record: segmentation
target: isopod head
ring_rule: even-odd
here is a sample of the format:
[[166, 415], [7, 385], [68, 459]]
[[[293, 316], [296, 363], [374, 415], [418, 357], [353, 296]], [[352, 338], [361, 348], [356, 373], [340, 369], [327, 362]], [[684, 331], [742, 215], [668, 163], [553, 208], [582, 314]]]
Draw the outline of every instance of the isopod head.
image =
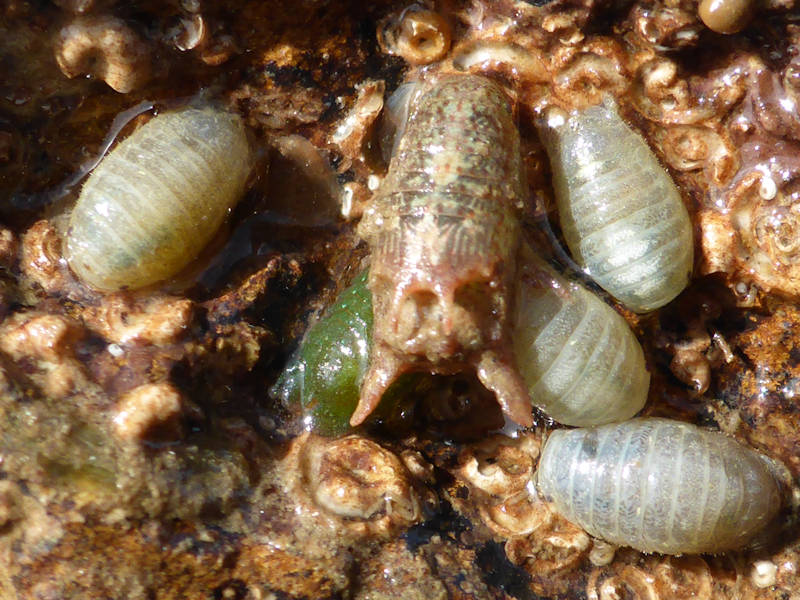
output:
[[215, 234], [244, 191], [253, 160], [243, 122], [237, 115], [212, 107], [188, 107], [159, 115], [133, 133], [104, 158], [88, 179], [71, 214], [66, 242], [66, 255], [72, 271], [88, 285], [103, 291], [143, 287], [166, 279], [176, 274], [196, 257]]

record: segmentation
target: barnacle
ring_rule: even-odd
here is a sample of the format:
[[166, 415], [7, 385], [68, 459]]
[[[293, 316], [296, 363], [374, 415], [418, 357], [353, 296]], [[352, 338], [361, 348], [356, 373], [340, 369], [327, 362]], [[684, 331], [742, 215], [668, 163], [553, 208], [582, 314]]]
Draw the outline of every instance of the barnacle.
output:
[[398, 17], [390, 19], [380, 30], [381, 34], [379, 38], [385, 52], [397, 54], [413, 65], [426, 64], [442, 59], [446, 54], [450, 47], [452, 35], [450, 25], [441, 15], [434, 11], [428, 10], [416, 5], [412, 5], [403, 11]]
[[[648, 565], [649, 569], [626, 563], [608, 573], [609, 569], [597, 569], [592, 572], [587, 582], [586, 595], [590, 600], [609, 600], [623, 596], [639, 599], [665, 600], [670, 598], [686, 597], [712, 597], [712, 576], [708, 565], [699, 557], [689, 558], [669, 558], [662, 562]], [[655, 571], [656, 578], [649, 574], [651, 570]], [[681, 574], [675, 573], [679, 567]]]
[[791, 171], [770, 168], [767, 164], [758, 164], [746, 171], [742, 170], [728, 188], [725, 194], [727, 206], [725, 211], [707, 210], [701, 216], [703, 231], [705, 262], [703, 270], [707, 272], [723, 272], [729, 274], [734, 285], [743, 280], [757, 284], [761, 289], [795, 295], [800, 294], [800, 272], [797, 267], [800, 256], [800, 245], [797, 240], [800, 224], [798, 212], [800, 194], [796, 189], [795, 181], [781, 182], [780, 178]]
[[354, 435], [334, 440], [319, 438], [311, 434], [306, 434], [297, 441], [297, 456], [290, 459], [297, 460], [297, 494], [307, 495], [312, 503], [335, 519], [340, 519], [358, 529], [366, 529], [384, 535], [418, 521], [423, 515], [423, 507], [421, 499], [406, 468], [394, 454], [372, 441]]
[[703, 169], [714, 184], [721, 187], [729, 182], [739, 167], [739, 156], [731, 141], [713, 129], [692, 125], [672, 125], [657, 129], [654, 133], [653, 139], [670, 167], [680, 171]]
[[735, 64], [714, 74], [706, 81], [703, 89], [694, 89], [686, 75], [676, 61], [661, 56], [640, 63], [636, 72], [631, 90], [631, 99], [636, 109], [645, 117], [661, 124], [679, 124], [688, 125], [711, 121], [714, 117], [724, 114], [743, 97], [748, 87], [747, 69]]
[[603, 56], [590, 52], [583, 52], [573, 57], [569, 63], [559, 70], [554, 79], [553, 92], [564, 99], [576, 98], [581, 104], [580, 108], [584, 108], [601, 102], [606, 95], [610, 94], [617, 98], [625, 92], [629, 84], [622, 67], [609, 57]]

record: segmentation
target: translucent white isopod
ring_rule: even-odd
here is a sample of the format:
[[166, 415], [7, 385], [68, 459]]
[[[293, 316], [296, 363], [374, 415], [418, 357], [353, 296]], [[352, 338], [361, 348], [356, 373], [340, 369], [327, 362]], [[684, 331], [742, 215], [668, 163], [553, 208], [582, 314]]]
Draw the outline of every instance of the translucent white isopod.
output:
[[538, 470], [537, 490], [566, 518], [582, 527], [590, 534], [621, 546], [629, 546], [645, 552], [678, 553], [711, 553], [742, 547], [776, 515], [781, 503], [779, 486], [768, 465], [768, 459], [719, 432], [708, 431], [686, 423], [658, 418], [639, 418], [622, 423], [586, 429], [557, 430], [550, 435], [542, 452]]
[[693, 239], [691, 222], [678, 190], [668, 173], [664, 170], [643, 138], [624, 123], [613, 106], [599, 105], [565, 116], [551, 109], [541, 134], [551, 162], [554, 186], [562, 231], [573, 256], [596, 282], [629, 308], [637, 312], [645, 312], [663, 306], [679, 294], [688, 283], [693, 263]]
[[159, 115], [133, 133], [104, 158], [88, 179], [72, 212], [66, 242], [66, 253], [71, 269], [87, 284], [104, 291], [142, 287], [173, 276], [194, 259], [212, 238], [244, 191], [253, 161], [243, 122], [237, 115], [211, 107], [189, 107]]
[[525, 256], [517, 286], [515, 307], [513, 344], [518, 367], [527, 385], [533, 402], [559, 423], [575, 426], [591, 426], [626, 420], [641, 410], [647, 399], [650, 378], [641, 346], [625, 320], [613, 309], [585, 288], [558, 275], [539, 259]]

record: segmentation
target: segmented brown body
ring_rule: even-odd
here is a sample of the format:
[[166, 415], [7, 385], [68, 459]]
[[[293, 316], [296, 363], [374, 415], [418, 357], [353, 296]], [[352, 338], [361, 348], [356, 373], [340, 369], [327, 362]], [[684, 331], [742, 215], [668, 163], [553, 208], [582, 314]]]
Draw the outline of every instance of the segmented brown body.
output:
[[369, 244], [372, 254], [369, 283], [374, 302], [374, 348], [358, 406], [351, 419], [353, 426], [362, 422], [378, 403], [383, 392], [399, 374], [414, 369], [446, 374], [473, 365], [481, 381], [494, 392], [505, 412], [520, 424], [531, 424], [530, 404], [526, 388], [515, 367], [506, 329], [509, 293], [515, 272], [515, 257], [519, 241], [519, 226], [515, 211], [523, 196], [524, 187], [519, 138], [508, 98], [498, 86], [484, 78], [464, 75], [442, 79], [416, 101], [384, 182], [372, 206], [365, 213], [358, 232]]

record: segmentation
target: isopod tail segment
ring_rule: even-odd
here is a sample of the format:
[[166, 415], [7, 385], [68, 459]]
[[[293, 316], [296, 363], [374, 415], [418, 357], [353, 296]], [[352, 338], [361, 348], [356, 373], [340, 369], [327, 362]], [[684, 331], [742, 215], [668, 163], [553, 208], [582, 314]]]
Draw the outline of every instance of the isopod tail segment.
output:
[[[533, 425], [530, 398], [526, 386], [514, 364], [513, 359], [508, 353], [493, 349], [488, 349], [477, 355], [474, 365], [478, 377], [482, 384], [494, 394], [504, 413], [521, 426], [528, 427]], [[414, 370], [414, 365], [403, 357], [397, 355], [388, 345], [377, 343], [374, 348], [370, 367], [363, 382], [358, 404], [350, 419], [350, 424], [355, 427], [361, 424], [377, 407], [383, 395], [393, 382], [402, 374]]]
[[[370, 275], [377, 330], [383, 333], [375, 336], [369, 367], [363, 381], [358, 404], [350, 420], [352, 426], [360, 425], [378, 405], [384, 393], [399, 376], [410, 371], [425, 371], [442, 375], [456, 374], [466, 366], [473, 368], [482, 384], [494, 394], [504, 413], [520, 425], [527, 427], [533, 425], [530, 395], [513, 356], [508, 331], [496, 317], [507, 312], [504, 294], [499, 294], [499, 303], [490, 303], [483, 307], [463, 306], [464, 299], [459, 297], [461, 287], [465, 281], [476, 280], [490, 289], [504, 289], [510, 285], [509, 269], [498, 263], [487, 270], [484, 264], [456, 274], [446, 269], [432, 268], [433, 278], [429, 280], [418, 272], [398, 285], [397, 280], [387, 281], [387, 274], [378, 267]], [[414, 311], [412, 319], [408, 311]], [[408, 321], [415, 324], [409, 328]]]

